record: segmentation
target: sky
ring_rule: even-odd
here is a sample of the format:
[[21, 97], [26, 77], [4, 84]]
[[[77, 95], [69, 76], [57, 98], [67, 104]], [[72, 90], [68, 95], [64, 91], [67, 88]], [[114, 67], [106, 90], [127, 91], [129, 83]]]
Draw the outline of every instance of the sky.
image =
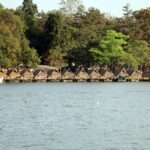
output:
[[[134, 11], [137, 10], [144, 8], [150, 7], [150, 0], [82, 0], [83, 4], [87, 10], [90, 7], [94, 7], [99, 9], [102, 13], [110, 14], [112, 16], [121, 17], [123, 14], [122, 10], [123, 6], [124, 6], [128, 3], [129, 3], [131, 7]], [[37, 4], [39, 11], [44, 10], [46, 12], [50, 10], [59, 9], [59, 4], [60, 0], [33, 0], [33, 2]], [[0, 0], [0, 3], [5, 6], [3, 7], [12, 8], [16, 9], [15, 8], [21, 5], [23, 0]]]

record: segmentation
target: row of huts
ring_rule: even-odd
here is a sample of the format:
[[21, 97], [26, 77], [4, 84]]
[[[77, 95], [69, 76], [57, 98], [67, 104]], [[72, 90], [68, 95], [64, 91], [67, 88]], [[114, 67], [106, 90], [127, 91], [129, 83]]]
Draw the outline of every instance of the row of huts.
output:
[[113, 72], [111, 71], [107, 68], [100, 68], [100, 69], [93, 70], [95, 69], [88, 69], [87, 71], [79, 69], [78, 69], [74, 72], [73, 72], [69, 69], [65, 69], [61, 71], [56, 70], [38, 69], [32, 70], [32, 71], [28, 69], [23, 69], [19, 71], [15, 70], [17, 69], [12, 69], [8, 70], [0, 69], [0, 77], [2, 77], [3, 78], [5, 82], [37, 82], [48, 81], [46, 82], [57, 81], [63, 81], [61, 82], [69, 81], [73, 82], [84, 81], [90, 81], [88, 82], [97, 81], [149, 81], [150, 79], [150, 72], [148, 72], [142, 73], [142, 72], [138, 70], [124, 69], [125, 68], [119, 69], [115, 69]]

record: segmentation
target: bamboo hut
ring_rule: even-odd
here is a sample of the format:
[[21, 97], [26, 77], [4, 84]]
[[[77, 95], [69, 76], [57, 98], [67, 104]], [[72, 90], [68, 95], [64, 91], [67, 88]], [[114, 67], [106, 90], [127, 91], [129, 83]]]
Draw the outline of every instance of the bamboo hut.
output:
[[143, 72], [142, 75], [142, 79], [140, 80], [145, 81], [149, 81], [150, 79], [150, 71], [146, 72]]
[[87, 81], [89, 77], [87, 72], [81, 69], [77, 69], [75, 72], [75, 81]]
[[70, 81], [68, 82], [73, 81], [74, 77], [75, 79], [75, 74], [69, 69], [65, 69], [63, 70], [61, 75], [62, 75], [61, 77], [61, 81], [65, 82], [63, 81]]
[[47, 71], [46, 71], [43, 69], [36, 69], [34, 72], [34, 77], [33, 81], [37, 82], [35, 81], [43, 82], [41, 81], [46, 81], [47, 77], [48, 76]]
[[28, 69], [23, 69], [20, 73], [20, 81], [24, 81], [22, 82], [27, 81], [32, 81], [34, 77], [34, 76], [33, 72]]
[[49, 70], [48, 73], [47, 81], [59, 81], [61, 78], [61, 73], [57, 70]]
[[112, 81], [113, 77], [114, 79], [114, 74], [107, 68], [102, 68], [104, 67], [100, 68], [99, 73], [100, 71], [101, 78], [100, 76], [100, 81]]
[[15, 69], [11, 69], [7, 71], [6, 82], [15, 81], [15, 82], [18, 81], [19, 77], [20, 77], [20, 73]]
[[129, 77], [129, 76], [125, 69], [123, 67], [122, 69], [116, 68], [114, 71], [114, 81], [120, 81], [118, 82], [126, 81], [127, 77]]
[[2, 69], [0, 69], [0, 77], [4, 79], [6, 78], [6, 71]]
[[129, 69], [125, 72], [127, 72], [129, 76], [127, 77], [127, 81], [133, 81], [131, 82], [135, 81], [138, 81], [142, 79], [142, 72], [139, 70], [133, 70]]
[[94, 70], [92, 69], [87, 71], [89, 77], [89, 81], [99, 81], [99, 80], [101, 76], [99, 70]]

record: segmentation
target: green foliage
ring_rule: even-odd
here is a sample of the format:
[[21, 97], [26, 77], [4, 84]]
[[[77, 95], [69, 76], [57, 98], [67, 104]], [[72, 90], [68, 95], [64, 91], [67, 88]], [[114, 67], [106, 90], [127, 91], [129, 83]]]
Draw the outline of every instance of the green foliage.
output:
[[149, 66], [150, 64], [150, 48], [149, 44], [145, 41], [140, 40], [137, 40], [130, 42], [127, 49], [128, 49], [128, 52], [133, 55], [136, 60], [137, 60], [138, 64], [139, 65], [140, 65], [144, 64]]
[[0, 9], [3, 9], [4, 8], [2, 4], [0, 2]]
[[[24, 35], [25, 29], [24, 22], [19, 18], [21, 17], [16, 16], [12, 11], [8, 10], [1, 10], [0, 13], [0, 63], [2, 67], [7, 67], [5, 68], [12, 67], [19, 67], [22, 63], [23, 65], [24, 54], [23, 56], [24, 51], [28, 51], [25, 53], [28, 53], [29, 56], [31, 55], [31, 50], [29, 46], [29, 42], [27, 40]], [[33, 57], [28, 57], [28, 60], [32, 61]], [[35, 50], [34, 53], [36, 53], [37, 52]], [[29, 64], [24, 64], [25, 66]], [[24, 41], [27, 41], [25, 44]], [[38, 54], [35, 54], [35, 55], [36, 56]], [[35, 61], [34, 59], [33, 61]]]
[[38, 13], [37, 5], [32, 2], [32, 0], [24, 0], [22, 6], [18, 7], [15, 11], [6, 9], [0, 4], [0, 66], [5, 68], [22, 66], [27, 67], [36, 67], [39, 63], [57, 66], [63, 66], [73, 62], [77, 65], [89, 66], [103, 64], [107, 64], [112, 67], [114, 65], [122, 65], [131, 66], [135, 68], [142, 65], [146, 66], [150, 66], [150, 8], [143, 9], [138, 11], [132, 11], [129, 4], [123, 6], [124, 16], [120, 18], [116, 18], [102, 14], [99, 9], [91, 8], [86, 11], [80, 0], [61, 0], [60, 6], [61, 6], [60, 10], [53, 11], [46, 13], [42, 12]]
[[120, 65], [118, 64], [127, 65], [131, 65], [135, 67], [137, 67], [137, 65], [136, 61], [132, 55], [126, 52], [124, 48], [127, 43], [128, 36], [123, 35], [122, 33], [118, 33], [118, 32], [112, 30], [108, 30], [106, 33], [106, 35], [104, 37], [100, 42], [99, 48], [94, 48], [90, 49], [91, 56], [93, 59], [92, 63], [93, 62], [95, 64], [115, 64]]
[[76, 11], [83, 9], [83, 6], [80, 0], [61, 0], [60, 5], [61, 8], [60, 9], [63, 14], [68, 15], [72, 15], [76, 13], [78, 12]]
[[66, 63], [65, 64], [64, 53], [63, 55], [62, 50], [60, 47], [56, 47], [51, 49], [50, 49], [48, 54], [46, 58], [47, 63], [52, 66], [57, 66], [58, 67], [59, 66], [60, 67], [65, 65]]
[[36, 4], [33, 4], [32, 0], [24, 0], [23, 3], [22, 10], [27, 14], [33, 16], [37, 14], [38, 13], [37, 6]]

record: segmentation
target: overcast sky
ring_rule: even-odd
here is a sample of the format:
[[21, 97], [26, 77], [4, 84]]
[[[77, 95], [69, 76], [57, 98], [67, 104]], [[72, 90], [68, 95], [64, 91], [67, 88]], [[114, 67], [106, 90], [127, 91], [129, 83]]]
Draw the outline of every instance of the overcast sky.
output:
[[[138, 10], [142, 8], [145, 8], [150, 7], [150, 0], [82, 0], [83, 4], [86, 8], [93, 7], [97, 8], [102, 12], [104, 12], [110, 14], [112, 16], [118, 16], [118, 17], [122, 16], [122, 7], [126, 5], [128, 3], [130, 4], [132, 9], [134, 10]], [[41, 10], [47, 11], [50, 10], [57, 9], [59, 8], [59, 4], [60, 0], [34, 0], [32, 1], [38, 5], [39, 12]], [[0, 3], [4, 5], [5, 7], [10, 8], [15, 8], [20, 5], [21, 5], [23, 0], [0, 0]]]

